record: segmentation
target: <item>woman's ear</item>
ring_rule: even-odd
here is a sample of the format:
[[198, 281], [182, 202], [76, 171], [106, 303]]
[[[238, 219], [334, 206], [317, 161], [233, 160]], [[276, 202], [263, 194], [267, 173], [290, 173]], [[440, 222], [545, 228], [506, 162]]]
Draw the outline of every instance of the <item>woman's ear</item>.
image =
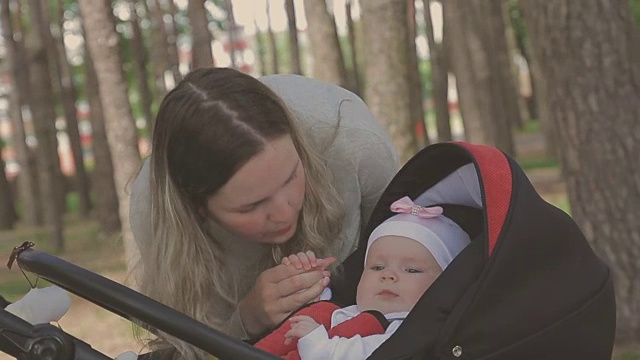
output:
[[212, 217], [211, 213], [208, 208], [208, 201], [209, 197], [201, 194], [197, 198], [191, 197], [186, 198], [187, 199], [187, 206], [191, 208], [195, 213], [199, 222], [203, 222], [208, 219]]
[[209, 212], [206, 206], [198, 206], [196, 213], [198, 221], [198, 222], [203, 223], [208, 219], [212, 217]]

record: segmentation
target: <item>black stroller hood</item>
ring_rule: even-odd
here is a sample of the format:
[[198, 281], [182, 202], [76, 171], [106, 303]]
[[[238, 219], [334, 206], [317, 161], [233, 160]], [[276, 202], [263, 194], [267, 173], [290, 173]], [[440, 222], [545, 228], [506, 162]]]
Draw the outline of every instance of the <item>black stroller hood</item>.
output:
[[[360, 240], [359, 250], [350, 256], [344, 264], [343, 281], [334, 287], [334, 299], [345, 304], [355, 304], [355, 290], [363, 269], [364, 250], [371, 231], [392, 214], [389, 209], [390, 203], [406, 195], [422, 205], [443, 204], [447, 215], [447, 204], [460, 205], [470, 211], [450, 211], [450, 217], [471, 234], [473, 240], [425, 293], [397, 332], [371, 355], [371, 359], [611, 359], [615, 329], [615, 302], [611, 275], [607, 266], [595, 255], [584, 236], [570, 216], [544, 201], [537, 193], [523, 171], [516, 162], [495, 148], [458, 142], [432, 145], [417, 154], [398, 173], [382, 195]], [[475, 185], [458, 183], [443, 191], [448, 185], [443, 179], [450, 178], [462, 168], [472, 169]], [[482, 215], [475, 221], [471, 215], [475, 212]], [[474, 233], [473, 226], [474, 220], [480, 230]], [[469, 190], [474, 185], [477, 191]]]

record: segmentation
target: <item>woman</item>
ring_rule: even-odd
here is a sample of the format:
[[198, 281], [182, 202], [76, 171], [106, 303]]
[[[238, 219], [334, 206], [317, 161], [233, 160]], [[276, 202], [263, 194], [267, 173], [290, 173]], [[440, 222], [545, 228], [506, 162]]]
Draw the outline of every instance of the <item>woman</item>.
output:
[[[318, 297], [328, 285], [327, 272], [322, 265], [308, 270], [279, 265], [283, 256], [312, 250], [320, 258], [335, 256], [339, 264], [356, 248], [361, 226], [366, 223], [378, 198], [398, 168], [397, 156], [389, 138], [360, 99], [342, 88], [294, 75], [276, 75], [258, 79], [231, 69], [212, 68], [193, 71], [167, 95], [160, 106], [155, 125], [150, 159], [146, 161], [133, 187], [130, 212], [132, 230], [140, 252], [140, 260], [135, 272], [140, 292], [232, 336], [242, 338], [256, 336], [278, 323], [300, 306]], [[204, 357], [198, 349], [160, 333], [160, 346], [174, 346], [185, 359]]]

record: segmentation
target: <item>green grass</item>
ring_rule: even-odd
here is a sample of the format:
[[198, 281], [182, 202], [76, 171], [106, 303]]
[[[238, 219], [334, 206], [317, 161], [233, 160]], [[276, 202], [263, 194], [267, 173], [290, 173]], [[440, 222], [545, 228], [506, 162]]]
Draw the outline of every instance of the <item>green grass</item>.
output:
[[[65, 250], [61, 253], [56, 253], [47, 238], [45, 230], [20, 226], [12, 231], [0, 231], [0, 259], [4, 264], [9, 259], [12, 249], [26, 241], [32, 241], [36, 244], [35, 249], [57, 256], [76, 265], [98, 273], [113, 271], [124, 271], [126, 267], [123, 258], [123, 249], [120, 239], [116, 237], [101, 237], [96, 220], [82, 218], [76, 214], [65, 214], [64, 221]], [[11, 270], [4, 266], [0, 267], [0, 293], [10, 301], [14, 301], [26, 293], [29, 289], [29, 284], [15, 262]], [[35, 275], [27, 273], [32, 283], [37, 279]], [[37, 284], [47, 285], [41, 278]]]
[[614, 360], [640, 360], [640, 351], [628, 351], [613, 357]]
[[530, 152], [521, 154], [517, 154], [516, 160], [523, 170], [527, 171], [531, 170], [547, 168], [559, 168], [560, 164], [557, 158], [551, 156], [544, 152], [540, 151]]
[[543, 194], [543, 198], [549, 203], [560, 209], [571, 216], [571, 209], [568, 197], [566, 194]]
[[568, 197], [565, 195], [561, 196], [558, 196], [554, 202], [552, 202], [552, 204], [564, 211], [568, 214], [571, 215], [571, 209]]
[[542, 131], [542, 126], [540, 122], [536, 120], [530, 120], [523, 124], [523, 128], [517, 132], [524, 133], [538, 133]]
[[544, 156], [538, 156], [534, 157], [531, 157], [520, 160], [519, 158], [518, 162], [525, 171], [529, 170], [547, 168], [555, 168], [559, 167], [559, 163], [557, 159]]
[[80, 198], [77, 192], [69, 192], [66, 196], [66, 207], [68, 212], [73, 213], [79, 213], [80, 209]]
[[[0, 293], [3, 297], [9, 301], [15, 301], [20, 298], [29, 291], [30, 287], [29, 283], [27, 282], [25, 278], [13, 277], [13, 276], [9, 279], [4, 279], [0, 285]], [[38, 287], [40, 287], [40, 282], [38, 282]]]
[[618, 349], [614, 349], [614, 354], [611, 360], [640, 360], [640, 342], [639, 344], [626, 346]]
[[[524, 156], [518, 157], [517, 161], [526, 173], [532, 174], [539, 170], [543, 172], [548, 171], [559, 170], [559, 165], [557, 160], [552, 158], [547, 157], [544, 155], [533, 155], [529, 154]], [[539, 193], [546, 201], [552, 204], [570, 215], [571, 215], [571, 209], [568, 196], [565, 192], [558, 192], [556, 189], [551, 191], [543, 192]]]
[[[96, 239], [99, 235], [99, 229], [95, 220], [81, 218], [77, 213], [64, 214], [63, 220], [64, 236], [66, 241], [64, 246], [69, 250], [75, 250], [79, 246], [88, 246], [92, 243], [91, 239]], [[0, 230], [0, 253], [10, 251], [13, 247], [20, 244], [25, 241], [31, 241], [35, 242], [40, 250], [53, 253], [53, 249], [47, 238], [47, 234], [46, 229], [19, 225], [18, 227], [12, 230]]]

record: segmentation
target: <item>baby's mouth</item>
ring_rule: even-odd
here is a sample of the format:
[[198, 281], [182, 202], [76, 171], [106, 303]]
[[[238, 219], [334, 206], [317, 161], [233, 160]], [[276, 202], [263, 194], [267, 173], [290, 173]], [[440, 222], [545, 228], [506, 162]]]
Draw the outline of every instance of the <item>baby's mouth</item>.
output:
[[379, 295], [383, 297], [395, 297], [399, 296], [395, 293], [389, 290], [384, 290], [380, 292]]

